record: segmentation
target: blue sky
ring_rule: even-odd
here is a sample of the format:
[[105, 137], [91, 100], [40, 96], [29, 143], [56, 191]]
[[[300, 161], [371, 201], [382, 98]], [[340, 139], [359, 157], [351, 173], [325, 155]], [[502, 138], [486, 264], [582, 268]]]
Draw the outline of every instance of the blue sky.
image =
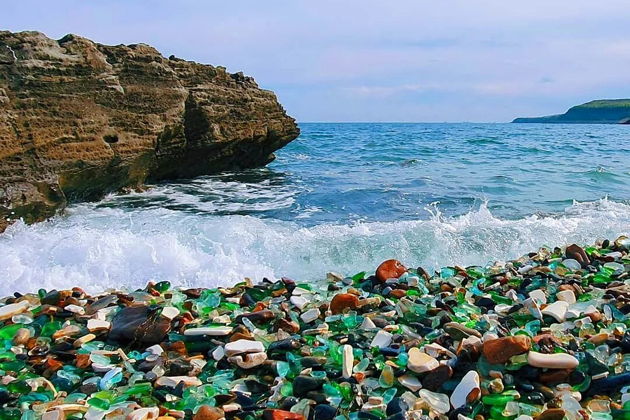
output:
[[106, 44], [145, 42], [154, 46], [164, 54], [227, 67], [231, 72], [242, 71], [253, 76], [262, 87], [274, 90], [289, 113], [301, 121], [508, 121], [517, 116], [531, 116], [563, 112], [570, 106], [593, 99], [630, 97], [630, 9], [626, 0], [587, 1], [583, 0], [474, 1], [370, 0], [250, 0], [228, 1], [194, 0], [161, 1], [105, 0], [21, 0], [4, 2], [0, 11], [0, 28], [11, 30], [39, 30], [56, 39], [72, 32]]

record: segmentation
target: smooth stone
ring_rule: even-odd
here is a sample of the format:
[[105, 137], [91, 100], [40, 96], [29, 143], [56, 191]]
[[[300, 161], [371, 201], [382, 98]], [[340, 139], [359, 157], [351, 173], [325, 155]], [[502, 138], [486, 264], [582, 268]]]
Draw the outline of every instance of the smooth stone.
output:
[[570, 258], [563, 260], [562, 263], [567, 269], [574, 271], [580, 270], [582, 268], [580, 263], [577, 260]]
[[319, 309], [315, 308], [313, 308], [303, 313], [300, 317], [304, 323], [309, 323], [314, 321], [319, 318], [320, 314], [320, 313]]
[[204, 383], [197, 377], [185, 376], [160, 376], [155, 382], [155, 386], [164, 386], [173, 388], [177, 387], [179, 383], [183, 383], [184, 387], [196, 386], [200, 386]]
[[304, 295], [308, 295], [312, 293], [310, 290], [299, 287], [295, 287], [292, 292], [292, 295], [295, 296]]
[[96, 335], [95, 335], [91, 333], [86, 335], [85, 335], [77, 339], [73, 342], [73, 347], [78, 348], [87, 343], [95, 339], [96, 339]]
[[365, 317], [361, 325], [360, 324], [360, 329], [365, 330], [370, 330], [377, 329], [377, 327], [371, 319], [367, 317]]
[[383, 348], [388, 346], [392, 343], [393, 336], [392, 334], [388, 332], [383, 330], [379, 330], [373, 339], [370, 345], [370, 347], [374, 347]]
[[145, 351], [155, 355], [159, 356], [164, 353], [164, 349], [158, 344], [146, 348], [146, 350]]
[[236, 322], [241, 323], [243, 319], [247, 318], [250, 322], [257, 324], [265, 323], [275, 318], [275, 314], [270, 310], [259, 310], [241, 315], [236, 318]]
[[64, 306], [64, 310], [71, 312], [75, 314], [81, 315], [85, 314], [85, 308], [77, 305], [72, 304]]
[[518, 273], [521, 274], [526, 274], [530, 271], [534, 269], [534, 266], [530, 264], [528, 264], [518, 269]]
[[151, 420], [159, 418], [159, 407], [149, 407], [147, 408], [140, 408], [133, 411], [127, 415], [126, 420]]
[[443, 325], [443, 329], [456, 340], [460, 340], [468, 337], [473, 336], [480, 338], [482, 336], [480, 332], [474, 329], [465, 326], [455, 322], [449, 322]]
[[390, 259], [385, 261], [379, 265], [376, 271], [376, 276], [378, 280], [382, 283], [386, 282], [388, 279], [393, 278], [397, 279], [405, 273], [407, 272], [407, 268], [399, 261], [394, 259]]
[[172, 306], [168, 306], [164, 308], [163, 309], [161, 315], [166, 318], [170, 320], [171, 320], [178, 316], [180, 313], [179, 309], [176, 308]]
[[232, 342], [226, 343], [224, 348], [226, 356], [230, 357], [236, 355], [244, 353], [255, 353], [264, 352], [264, 344], [258, 341], [241, 339]]
[[25, 300], [19, 302], [7, 305], [0, 307], [0, 320], [5, 320], [22, 313], [26, 311], [30, 307], [30, 303]]
[[408, 360], [407, 367], [414, 372], [419, 373], [427, 372], [437, 368], [439, 364], [438, 360], [423, 352], [419, 348], [415, 347], [409, 350], [408, 353], [409, 358]]
[[300, 295], [298, 296], [293, 296], [290, 298], [290, 302], [294, 305], [300, 310], [302, 310], [309, 302], [309, 300], [304, 297]]
[[199, 327], [197, 328], [191, 328], [184, 331], [184, 336], [199, 336], [203, 335], [212, 336], [224, 336], [228, 335], [233, 331], [233, 327]]
[[286, 338], [286, 339], [275, 341], [269, 344], [269, 346], [267, 349], [268, 352], [281, 351], [290, 351], [297, 350], [300, 346], [300, 342], [292, 338]]
[[101, 331], [109, 330], [111, 326], [111, 323], [107, 321], [95, 319], [89, 319], [87, 323], [87, 327], [90, 332]]
[[86, 306], [86, 314], [91, 315], [97, 312], [102, 309], [106, 308], [118, 300], [118, 297], [114, 295], [107, 295]]
[[565, 322], [566, 318], [567, 311], [569, 307], [569, 303], [562, 301], [557, 301], [545, 307], [542, 311], [542, 314], [545, 315], [551, 316], [559, 322]]
[[565, 417], [565, 410], [561, 408], [550, 408], [544, 411], [536, 417], [536, 420], [563, 420]]
[[518, 355], [527, 352], [531, 346], [531, 340], [528, 336], [522, 335], [512, 336], [504, 337], [492, 340], [484, 341], [482, 352], [485, 358], [492, 364], [506, 364], [512, 356]]
[[573, 369], [579, 365], [578, 359], [571, 355], [564, 353], [545, 354], [532, 351], [530, 351], [527, 358], [528, 364], [531, 366], [542, 368], [563, 369]]
[[412, 391], [412, 392], [416, 392], [422, 388], [422, 384], [420, 380], [415, 376], [409, 375], [408, 373], [397, 378], [399, 383], [406, 388]]
[[556, 298], [558, 301], [562, 301], [566, 302], [571, 305], [575, 303], [576, 303], [576, 298], [575, 293], [571, 290], [563, 290], [556, 293]]
[[223, 410], [219, 408], [206, 405], [202, 405], [193, 416], [191, 420], [220, 420], [225, 418], [225, 414]]
[[481, 395], [479, 374], [475, 371], [471, 370], [464, 376], [453, 392], [450, 399], [452, 406], [456, 409], [479, 398]]
[[223, 346], [219, 346], [214, 350], [213, 350], [212, 354], [211, 354], [214, 360], [218, 361], [224, 358], [225, 356], [225, 351]]
[[264, 363], [267, 359], [267, 354], [263, 352], [255, 353], [240, 354], [236, 356], [229, 357], [228, 360], [229, 362], [234, 363], [243, 369], [250, 369], [260, 365]]
[[451, 409], [451, 405], [449, 399], [447, 395], [440, 393], [433, 392], [426, 389], [421, 389], [418, 394], [420, 398], [424, 401], [435, 411], [440, 414], [445, 414]]
[[352, 372], [354, 359], [352, 346], [345, 344], [342, 349], [343, 358], [342, 369], [342, 378], [348, 379], [352, 376]]
[[348, 293], [341, 293], [343, 294], [338, 294], [333, 297], [330, 303], [330, 309], [333, 314], [338, 314], [343, 313], [345, 309], [356, 309], [359, 305], [359, 299], [356, 295]]
[[547, 297], [544, 291], [540, 289], [535, 289], [537, 290], [534, 290], [529, 293], [529, 297], [535, 300], [540, 304], [543, 304], [547, 303]]

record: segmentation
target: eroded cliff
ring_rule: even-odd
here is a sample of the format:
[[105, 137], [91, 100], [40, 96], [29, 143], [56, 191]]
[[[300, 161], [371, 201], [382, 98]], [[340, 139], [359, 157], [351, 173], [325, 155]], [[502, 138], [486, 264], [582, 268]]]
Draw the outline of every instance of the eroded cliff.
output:
[[155, 49], [145, 44], [106, 46], [72, 34], [53, 41], [40, 32], [0, 32], [0, 232], [13, 220], [21, 218], [30, 223], [48, 218], [70, 201], [97, 199], [107, 192], [138, 187], [148, 181], [190, 177], [227, 170], [262, 166], [273, 160], [273, 152], [298, 137], [299, 130], [293, 118], [288, 116], [272, 92], [259, 88], [253, 79], [240, 73], [230, 74], [223, 68], [163, 56]]

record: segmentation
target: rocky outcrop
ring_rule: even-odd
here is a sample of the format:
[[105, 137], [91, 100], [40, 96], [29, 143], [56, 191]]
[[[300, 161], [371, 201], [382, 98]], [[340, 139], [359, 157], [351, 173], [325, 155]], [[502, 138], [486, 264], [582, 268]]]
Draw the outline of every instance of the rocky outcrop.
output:
[[227, 170], [262, 166], [274, 159], [273, 152], [297, 137], [299, 132], [295, 121], [286, 114], [273, 92], [260, 89], [252, 78], [239, 73], [231, 74], [223, 68], [163, 56], [153, 48], [144, 44], [105, 46], [75, 35], [68, 35], [59, 40], [53, 40], [38, 32], [0, 32], [0, 231], [12, 220], [22, 218], [27, 222], [39, 221], [54, 214], [68, 202], [97, 199], [107, 192], [139, 187], [148, 181], [190, 177]]

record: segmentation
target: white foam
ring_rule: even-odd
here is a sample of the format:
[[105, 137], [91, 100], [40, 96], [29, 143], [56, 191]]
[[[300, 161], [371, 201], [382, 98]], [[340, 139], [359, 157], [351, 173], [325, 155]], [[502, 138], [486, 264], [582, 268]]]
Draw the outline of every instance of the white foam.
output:
[[493, 216], [485, 206], [460, 217], [444, 218], [436, 211], [429, 220], [398, 222], [363, 222], [350, 225], [327, 224], [306, 228], [294, 223], [246, 216], [219, 216], [197, 215], [162, 209], [139, 209], [127, 211], [116, 208], [96, 208], [92, 205], [74, 206], [66, 216], [31, 226], [18, 223], [0, 235], [0, 295], [4, 296], [17, 291], [35, 291], [39, 288], [62, 288], [78, 285], [89, 290], [97, 290], [109, 287], [142, 287], [150, 280], [169, 280], [175, 284], [201, 286], [227, 285], [247, 277], [256, 280], [286, 276], [302, 281], [311, 281], [323, 278], [328, 270], [349, 274], [373, 269], [384, 259], [395, 257], [410, 265], [432, 269], [451, 264], [471, 265], [518, 257], [543, 245], [555, 246], [570, 243], [591, 243], [596, 239], [630, 233], [630, 205], [605, 200], [575, 204], [557, 216], [531, 216], [517, 220], [503, 220]]

